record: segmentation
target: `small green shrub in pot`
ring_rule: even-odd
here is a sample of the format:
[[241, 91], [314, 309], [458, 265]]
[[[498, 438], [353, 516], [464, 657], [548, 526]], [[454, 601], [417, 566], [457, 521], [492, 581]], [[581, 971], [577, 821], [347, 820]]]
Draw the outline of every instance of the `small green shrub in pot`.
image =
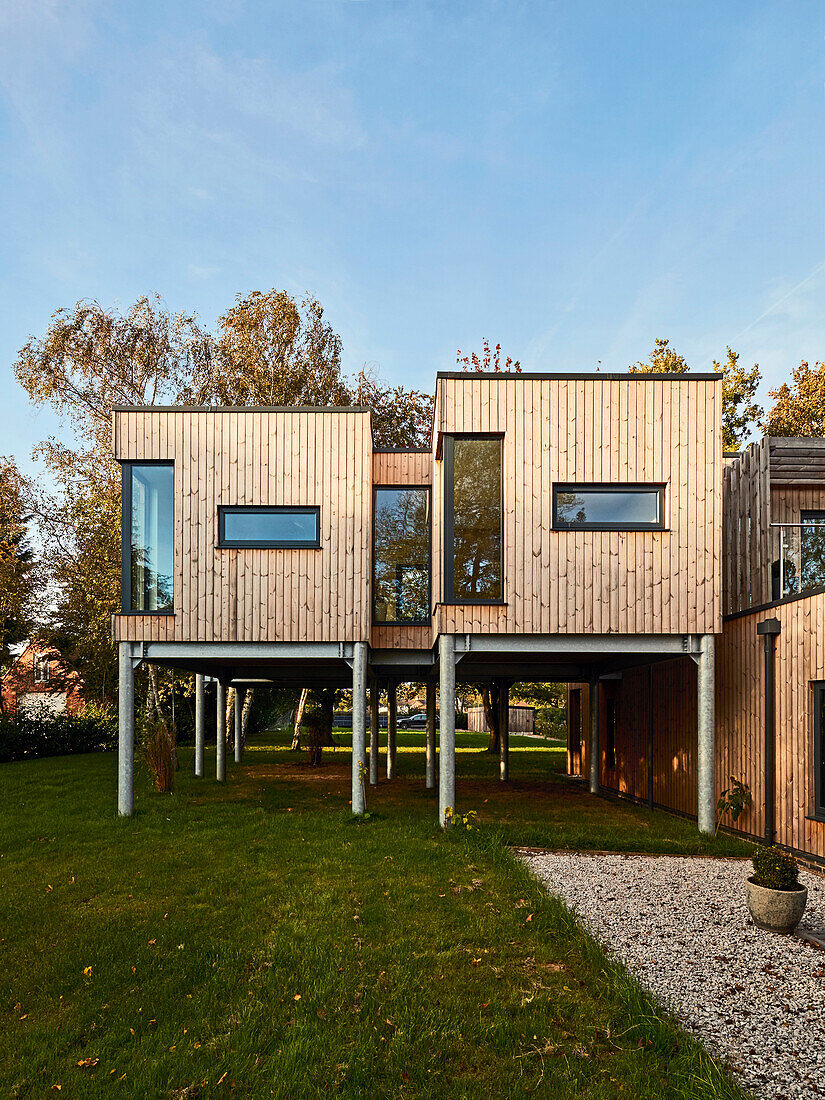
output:
[[756, 884], [765, 888], [777, 890], [796, 890], [800, 888], [798, 878], [799, 869], [797, 862], [793, 856], [774, 846], [770, 848], [759, 848], [753, 857], [754, 880]]

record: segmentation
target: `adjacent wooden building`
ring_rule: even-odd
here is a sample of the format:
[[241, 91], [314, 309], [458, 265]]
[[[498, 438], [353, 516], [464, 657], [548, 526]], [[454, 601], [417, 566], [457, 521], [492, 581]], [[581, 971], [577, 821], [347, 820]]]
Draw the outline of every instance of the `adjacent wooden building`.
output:
[[[775, 842], [815, 860], [825, 860], [825, 448], [825, 439], [764, 438], [740, 454], [725, 456], [723, 479], [723, 623], [716, 642], [715, 795], [736, 779], [748, 785], [753, 803], [735, 823], [727, 816], [722, 824], [770, 843]], [[697, 814], [696, 667], [692, 660], [681, 659], [629, 670], [616, 680], [599, 682], [598, 773], [600, 788], [691, 816]], [[571, 689], [571, 745], [580, 743], [578, 708]], [[571, 752], [571, 771], [581, 764]]]

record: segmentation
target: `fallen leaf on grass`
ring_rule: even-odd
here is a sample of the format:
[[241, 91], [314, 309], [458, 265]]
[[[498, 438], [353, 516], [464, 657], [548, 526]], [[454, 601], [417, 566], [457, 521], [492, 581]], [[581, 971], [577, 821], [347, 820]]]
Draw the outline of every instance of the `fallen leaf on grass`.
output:
[[89, 1058], [82, 1059], [76, 1063], [79, 1068], [91, 1068], [95, 1066], [99, 1063], [99, 1058], [94, 1058], [90, 1057]]
[[219, 1085], [225, 1080], [228, 1075], [228, 1071], [225, 1071], [216, 1084]]
[[534, 913], [533, 915], [532, 913], [528, 915], [526, 919], [526, 923], [532, 921], [533, 919]]
[[84, 968], [83, 972], [86, 977], [90, 976], [92, 972], [92, 966], [88, 966]]

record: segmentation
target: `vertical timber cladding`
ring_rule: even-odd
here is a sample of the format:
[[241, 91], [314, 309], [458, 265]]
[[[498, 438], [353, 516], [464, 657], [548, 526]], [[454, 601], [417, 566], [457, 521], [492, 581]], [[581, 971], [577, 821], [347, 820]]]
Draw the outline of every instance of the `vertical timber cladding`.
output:
[[[654, 378], [643, 376], [440, 375], [437, 379], [435, 433], [504, 432], [504, 606], [441, 605], [436, 626], [443, 632], [576, 633], [715, 633], [721, 629], [721, 382], [715, 378]], [[552, 531], [551, 507], [553, 482], [666, 482], [667, 531]], [[434, 483], [434, 599], [441, 602], [443, 523], [442, 465], [437, 462]]]
[[[654, 740], [653, 763], [653, 796], [655, 804], [695, 816], [697, 810], [697, 667], [691, 658], [679, 658], [652, 665], [652, 696]], [[601, 691], [599, 778], [600, 785], [644, 802], [648, 797], [648, 729], [650, 692], [649, 665], [622, 671], [621, 680], [603, 681]], [[616, 768], [606, 768], [604, 697], [610, 691], [616, 702], [618, 717], [615, 748]], [[719, 739], [717, 735], [717, 784]]]
[[[216, 641], [366, 641], [369, 627], [372, 448], [369, 412], [362, 409], [134, 409], [115, 412], [115, 456], [124, 461], [167, 460], [175, 462], [175, 541], [174, 616], [116, 616], [116, 637], [123, 640]], [[218, 506], [239, 504], [319, 505], [321, 548], [260, 549], [216, 547]]]

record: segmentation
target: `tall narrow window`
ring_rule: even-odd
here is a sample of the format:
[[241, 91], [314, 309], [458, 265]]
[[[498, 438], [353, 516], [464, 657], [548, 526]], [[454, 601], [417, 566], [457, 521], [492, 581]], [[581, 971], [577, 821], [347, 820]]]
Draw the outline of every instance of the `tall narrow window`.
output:
[[123, 535], [124, 539], [123, 570], [123, 610], [129, 612], [170, 612], [173, 606], [174, 469], [171, 464], [126, 464], [123, 473]]
[[425, 487], [377, 487], [374, 494], [373, 556], [373, 615], [375, 623], [429, 623], [430, 617], [430, 490]]
[[814, 703], [814, 816], [820, 820], [825, 820], [825, 683], [815, 683]]
[[606, 737], [605, 766], [606, 770], [614, 770], [616, 766], [616, 731], [617, 709], [616, 700], [609, 698], [606, 701]]
[[444, 440], [445, 508], [445, 598], [447, 602], [488, 603], [501, 602], [503, 598], [502, 527], [502, 437], [481, 437], [447, 436]]

